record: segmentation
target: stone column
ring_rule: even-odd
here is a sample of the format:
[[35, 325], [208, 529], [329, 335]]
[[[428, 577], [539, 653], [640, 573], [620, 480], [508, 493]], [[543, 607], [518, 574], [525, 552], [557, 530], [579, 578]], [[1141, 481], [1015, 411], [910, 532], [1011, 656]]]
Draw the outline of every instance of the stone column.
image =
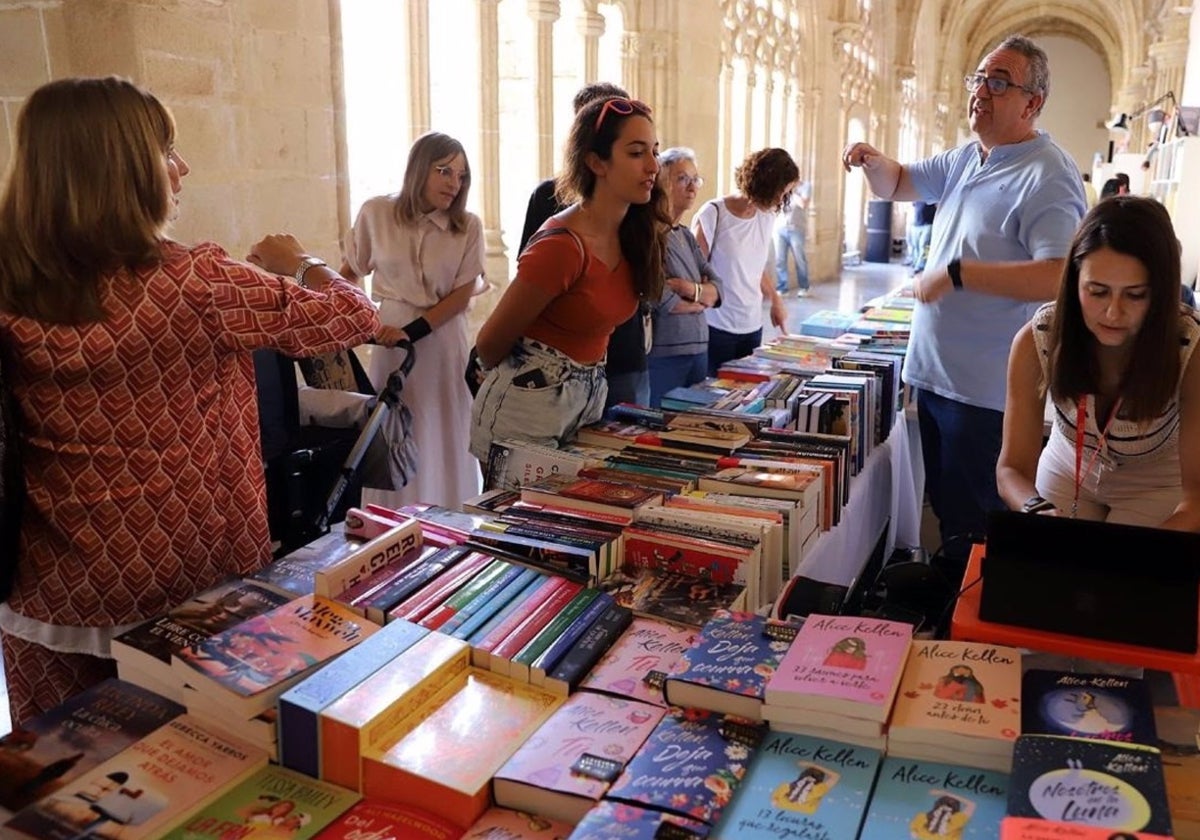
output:
[[637, 96], [636, 90], [640, 80], [640, 56], [642, 41], [640, 33], [627, 30], [623, 35], [621, 47], [622, 78], [620, 84], [633, 95]]
[[754, 114], [754, 100], [758, 77], [757, 67], [752, 64], [748, 67], [746, 79], [746, 92], [743, 118], [744, 122], [743, 131], [743, 136], [747, 138], [747, 152], [755, 151], [751, 139]]
[[768, 67], [765, 73], [764, 99], [765, 105], [765, 113], [763, 117], [765, 142], [767, 146], [776, 145], [772, 142], [771, 127], [771, 120], [773, 109], [774, 75]]
[[538, 172], [543, 178], [553, 174], [554, 164], [553, 95], [553, 26], [560, 16], [560, 5], [558, 0], [527, 0], [527, 14], [534, 23], [535, 33], [535, 61], [533, 77], [537, 124], [536, 128]]
[[732, 158], [732, 115], [729, 110], [732, 102], [733, 72], [732, 57], [725, 55], [720, 73], [722, 107], [728, 117], [720, 121], [720, 152], [716, 182], [718, 186], [717, 194], [721, 196], [730, 192], [734, 162]]
[[596, 10], [596, 0], [590, 0], [585, 6], [578, 19], [578, 31], [584, 41], [584, 76], [583, 80], [585, 84], [597, 81], [599, 61], [598, 55], [600, 38], [605, 34], [605, 18]]
[[508, 280], [508, 261], [502, 235], [500, 215], [500, 175], [502, 168], [500, 156], [499, 123], [499, 37], [497, 8], [500, 0], [477, 0], [478, 15], [480, 68], [480, 152], [477, 170], [484, 176], [476, 180], [484, 232], [486, 277], [494, 284], [503, 286]]
[[429, 68], [429, 25], [428, 0], [408, 0], [408, 12], [409, 71], [411, 122], [413, 139], [431, 129]]

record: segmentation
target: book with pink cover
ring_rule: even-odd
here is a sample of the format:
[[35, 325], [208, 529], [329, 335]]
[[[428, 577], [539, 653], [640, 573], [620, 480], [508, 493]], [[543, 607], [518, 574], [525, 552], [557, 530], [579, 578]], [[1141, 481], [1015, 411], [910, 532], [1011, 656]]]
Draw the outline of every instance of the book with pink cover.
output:
[[515, 752], [494, 777], [493, 794], [498, 805], [575, 823], [602, 797], [626, 763], [638, 750], [666, 712], [663, 708], [636, 701], [588, 692], [576, 692]]
[[318, 596], [306, 595], [184, 648], [172, 657], [172, 667], [181, 682], [195, 690], [184, 694], [185, 706], [201, 708], [210, 715], [230, 714], [248, 720], [272, 707], [284, 691], [379, 629], [343, 605]]
[[662, 686], [665, 679], [685, 652], [695, 641], [699, 631], [695, 628], [683, 627], [652, 619], [635, 617], [630, 626], [618, 639], [582, 682], [580, 688], [612, 694], [665, 707]]
[[561, 840], [572, 833], [572, 825], [541, 816], [492, 806], [462, 835], [462, 840]]
[[490, 780], [503, 764], [563, 702], [563, 697], [484, 671], [469, 669], [428, 701], [429, 714], [396, 742], [365, 750], [362, 762], [363, 794], [418, 806], [466, 827], [476, 820], [490, 804]]
[[1017, 649], [980, 643], [945, 641], [914, 641], [904, 668], [889, 727], [888, 753], [896, 756], [962, 764], [1007, 772], [1011, 769], [1012, 745], [1021, 730], [1021, 653]]
[[819, 711], [882, 722], [887, 720], [911, 644], [913, 627], [906, 623], [874, 618], [812, 614], [806, 619], [795, 640], [766, 685], [765, 701], [768, 705]]
[[442, 840], [461, 840], [462, 828], [448, 821], [413, 807], [377, 799], [362, 799], [316, 835], [314, 840]]

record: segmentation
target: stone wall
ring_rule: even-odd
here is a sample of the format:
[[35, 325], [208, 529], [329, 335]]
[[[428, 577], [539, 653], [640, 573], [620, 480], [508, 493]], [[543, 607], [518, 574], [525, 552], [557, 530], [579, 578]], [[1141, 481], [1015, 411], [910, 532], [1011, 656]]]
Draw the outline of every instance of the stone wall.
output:
[[150, 89], [172, 110], [178, 123], [177, 146], [193, 170], [184, 182], [181, 216], [172, 234], [184, 241], [213, 239], [238, 256], [266, 232], [293, 232], [312, 251], [335, 261], [340, 221], [339, 111], [335, 89], [335, 29], [332, 0], [67, 0], [33, 3], [0, 1], [0, 102], [5, 117], [0, 135], [0, 164], [7, 168], [18, 110], [25, 96], [43, 82], [64, 76], [120, 74]]

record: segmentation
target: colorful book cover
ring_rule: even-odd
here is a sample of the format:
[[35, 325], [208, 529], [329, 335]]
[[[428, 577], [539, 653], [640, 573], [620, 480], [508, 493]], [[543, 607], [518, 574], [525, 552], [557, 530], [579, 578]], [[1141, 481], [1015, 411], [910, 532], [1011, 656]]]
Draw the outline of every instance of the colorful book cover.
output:
[[320, 775], [319, 715], [327, 707], [427, 635], [429, 631], [408, 622], [395, 620], [281, 695], [278, 704], [280, 764], [316, 778]]
[[722, 611], [704, 625], [694, 642], [683, 654], [665, 681], [664, 693], [666, 702], [672, 705], [696, 707], [757, 720], [762, 720], [762, 703], [767, 682], [790, 645], [790, 640], [768, 633], [768, 620], [752, 613]]
[[495, 775], [493, 785], [494, 798], [498, 805], [575, 823], [602, 797], [615, 777], [643, 744], [665, 713], [662, 708], [639, 702], [586, 692], [576, 692], [520, 747]]
[[1173, 826], [1179, 838], [1200, 838], [1200, 709], [1177, 706], [1155, 706], [1155, 722], [1159, 738], [1157, 745], [1160, 750]]
[[581, 613], [565, 626], [537, 657], [530, 664], [530, 682], [536, 685], [541, 685], [547, 673], [554, 669], [592, 625], [615, 606], [615, 602], [608, 593], [598, 593]]
[[665, 707], [662, 687], [665, 677], [672, 672], [685, 651], [693, 645], [698, 635], [695, 628], [674, 625], [653, 619], [635, 617], [630, 625], [580, 684], [580, 688], [605, 692]]
[[360, 766], [362, 753], [400, 735], [396, 728], [447, 684], [464, 673], [469, 665], [469, 649], [465, 642], [438, 633], [429, 633], [400, 655], [394, 658], [321, 711], [319, 718], [321, 749], [320, 778], [357, 790], [361, 787]]
[[880, 721], [887, 719], [909, 650], [913, 627], [905, 623], [873, 618], [811, 614], [805, 621], [793, 643], [768, 682], [765, 698], [770, 705], [812, 708]]
[[185, 711], [183, 706], [129, 682], [111, 678], [79, 693], [58, 706], [22, 723], [0, 739], [0, 808], [15, 812], [36, 800], [49, 795]]
[[491, 670], [507, 675], [513, 657], [518, 653], [564, 609], [576, 598], [583, 589], [581, 584], [571, 581], [565, 582], [532, 610], [514, 629], [489, 651], [489, 666]]
[[858, 840], [894, 840], [899, 837], [917, 840], [994, 840], [998, 837], [1000, 823], [1004, 816], [1008, 784], [1007, 775], [996, 772], [940, 763], [919, 761], [888, 756], [883, 761]]
[[462, 840], [564, 840], [572, 831], [572, 825], [541, 816], [492, 806], [483, 815], [462, 834]]
[[409, 519], [377, 537], [363, 544], [334, 563], [326, 565], [316, 571], [314, 577], [314, 594], [329, 598], [337, 596], [386, 566], [401, 561], [406, 554], [422, 545], [422, 533], [420, 524], [414, 519]]
[[1171, 835], [1172, 829], [1165, 788], [1161, 756], [1157, 749], [1132, 744], [1044, 735], [1021, 735], [1015, 744], [1007, 814], [1106, 828], [1115, 831], [1144, 831], [1152, 834]]
[[703, 822], [626, 803], [603, 801], [586, 814], [569, 836], [569, 840], [703, 840], [709, 836], [710, 826]]
[[634, 613], [699, 628], [720, 609], [737, 610], [746, 606], [746, 587], [731, 583], [723, 584], [696, 576], [650, 569], [634, 569], [614, 574], [601, 583], [601, 587], [612, 595], [617, 603], [630, 608]]
[[1114, 675], [1076, 673], [1031, 669], [1024, 674], [1022, 683], [1023, 709], [1021, 730], [1022, 734], [1044, 734], [1135, 743], [1151, 746], [1157, 745], [1153, 704], [1148, 687], [1142, 680]]
[[[352, 605], [374, 623], [385, 624], [389, 622], [389, 613], [408, 598], [435, 579], [439, 579], [472, 553], [458, 545], [447, 548], [436, 548], [431, 555], [422, 558], [418, 563], [406, 568], [402, 573]], [[432, 549], [432, 545], [427, 545], [425, 549]]]
[[[476, 599], [480, 602], [469, 606], [462, 621], [448, 633], [456, 638], [467, 639], [495, 616], [507, 609], [513, 601], [526, 595], [544, 578], [544, 574], [534, 569], [519, 567], [518, 574], [494, 592], [484, 593]], [[447, 632], [445, 625], [440, 631]]]
[[765, 726], [751, 721], [720, 715], [701, 710], [671, 708], [612, 786], [605, 798], [673, 813], [712, 825], [717, 821], [739, 787], [755, 749], [766, 732]]
[[357, 802], [315, 836], [315, 840], [460, 840], [462, 833], [461, 827], [418, 808], [378, 799], [365, 798]]
[[164, 840], [227, 840], [246, 837], [285, 840], [306, 840], [312, 838], [361, 798], [357, 792], [314, 779], [283, 767], [269, 766], [260, 770], [206, 806], [195, 812], [178, 828], [166, 835]]
[[774, 840], [781, 837], [838, 838], [857, 838], [881, 759], [880, 751], [829, 740], [771, 731], [759, 747], [737, 794], [713, 831], [713, 837], [734, 840]]
[[428, 701], [432, 711], [398, 741], [365, 751], [362, 764], [364, 794], [419, 806], [465, 827], [473, 823], [489, 806], [490, 780], [503, 764], [564, 701], [560, 696], [483, 671], [470, 669]]
[[309, 594], [212, 636], [200, 643], [186, 647], [173, 657], [172, 664], [182, 682], [194, 689], [186, 702], [204, 705], [214, 714], [225, 708], [247, 720], [273, 706], [282, 693], [321, 666], [375, 633], [379, 627], [366, 621], [343, 605]]
[[1003, 757], [1002, 765], [993, 769], [1008, 770], [1012, 743], [1021, 731], [1021, 653], [1013, 648], [976, 643], [945, 641], [913, 641], [901, 680], [889, 728], [889, 753], [906, 755], [895, 746], [899, 742], [928, 744]]
[[33, 837], [42, 840], [72, 840], [76, 838], [118, 838], [122, 840], [148, 840], [161, 837], [196, 811], [268, 763], [266, 752], [204, 726], [186, 714], [172, 720], [51, 795], [19, 811], [0, 830], [0, 837]]
[[284, 604], [293, 598], [250, 582], [234, 579], [200, 593], [161, 616], [141, 624], [115, 637], [110, 644], [119, 669], [123, 664], [148, 673], [167, 683], [172, 682], [171, 657], [186, 646], [200, 643], [212, 635]]
[[532, 663], [554, 642], [563, 634], [572, 623], [582, 615], [602, 593], [611, 600], [611, 596], [589, 587], [582, 590], [560, 611], [555, 615], [515, 654], [511, 657], [508, 674], [515, 679], [530, 682]]

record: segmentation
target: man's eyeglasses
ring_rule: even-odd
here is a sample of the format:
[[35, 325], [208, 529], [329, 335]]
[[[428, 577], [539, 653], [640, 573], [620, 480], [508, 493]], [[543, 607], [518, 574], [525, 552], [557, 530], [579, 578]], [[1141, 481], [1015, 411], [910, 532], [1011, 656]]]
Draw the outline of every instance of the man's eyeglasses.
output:
[[964, 85], [967, 92], [973, 93], [985, 84], [991, 96], [1002, 96], [1010, 87], [1014, 87], [1032, 95], [1039, 92], [1035, 89], [1020, 85], [1000, 77], [990, 77], [977, 73], [964, 76]]
[[627, 116], [636, 112], [648, 116], [652, 113], [650, 107], [644, 103], [636, 100], [616, 96], [605, 101], [596, 119], [594, 130], [599, 131], [607, 114], [611, 111], [623, 116]]
[[469, 176], [468, 170], [456, 170], [452, 167], [448, 165], [435, 165], [434, 169], [442, 178], [453, 178], [460, 183], [464, 183]]
[[691, 176], [685, 173], [681, 173], [674, 178], [681, 187], [687, 187], [692, 186], [699, 188], [703, 186], [704, 182], [703, 178], [699, 176]]

